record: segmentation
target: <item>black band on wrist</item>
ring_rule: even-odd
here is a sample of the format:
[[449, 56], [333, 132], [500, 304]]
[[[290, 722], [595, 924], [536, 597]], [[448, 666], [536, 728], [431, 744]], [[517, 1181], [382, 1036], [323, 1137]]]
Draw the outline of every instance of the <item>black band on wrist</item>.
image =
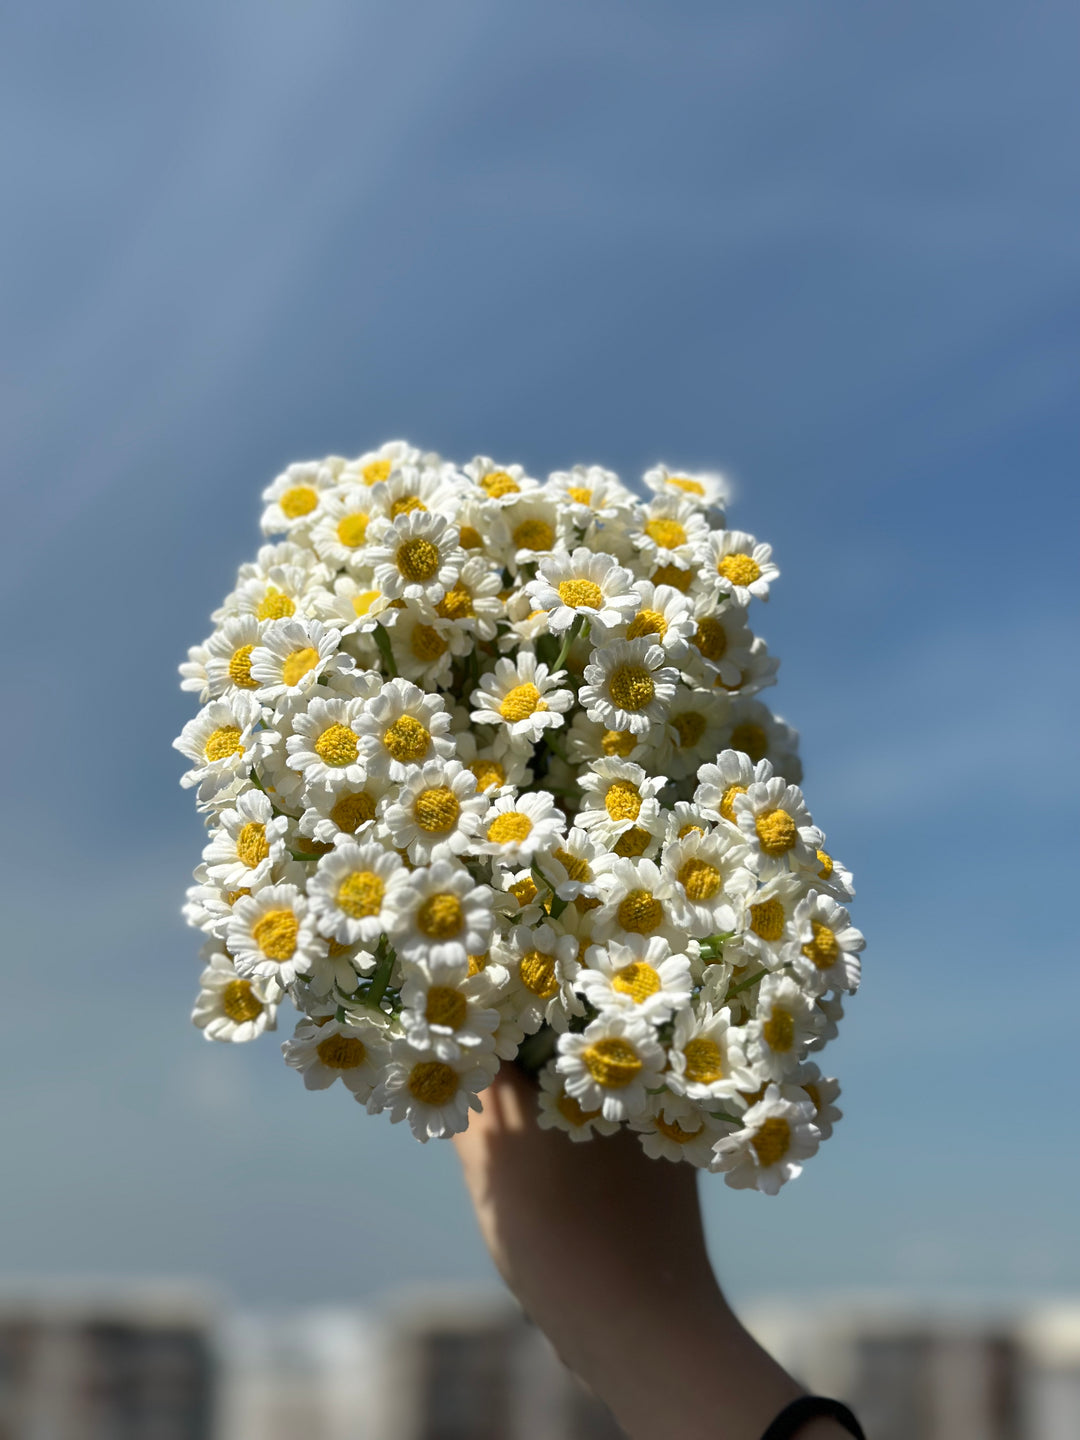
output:
[[815, 1396], [803, 1396], [792, 1402], [775, 1418], [760, 1440], [792, 1440], [807, 1423], [816, 1418], [830, 1418], [845, 1428], [858, 1440], [866, 1440], [862, 1427], [849, 1408], [836, 1400]]

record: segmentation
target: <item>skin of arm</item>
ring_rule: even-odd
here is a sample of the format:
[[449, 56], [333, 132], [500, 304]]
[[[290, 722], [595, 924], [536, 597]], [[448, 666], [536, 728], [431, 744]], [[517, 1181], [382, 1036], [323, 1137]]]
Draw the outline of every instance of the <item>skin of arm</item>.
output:
[[[493, 1085], [483, 1093], [483, 1109], [454, 1140], [482, 1235], [502, 1278], [563, 1360], [607, 1405], [631, 1440], [758, 1440], [780, 1409], [805, 1391], [743, 1328], [721, 1293], [707, 1256], [694, 1167], [647, 1158], [635, 1136], [625, 1132], [575, 1145], [562, 1132], [537, 1127], [535, 1087], [512, 1065], [503, 1065]], [[846, 1431], [831, 1420], [816, 1420], [799, 1431], [800, 1440], [849, 1440]]]

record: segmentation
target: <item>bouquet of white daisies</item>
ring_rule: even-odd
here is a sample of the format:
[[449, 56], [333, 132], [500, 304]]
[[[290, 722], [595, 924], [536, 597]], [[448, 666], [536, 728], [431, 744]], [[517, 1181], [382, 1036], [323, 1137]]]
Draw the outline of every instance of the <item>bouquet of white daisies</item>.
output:
[[245, 1041], [273, 1028], [286, 995], [301, 1017], [283, 1055], [313, 1089], [339, 1081], [372, 1111], [407, 1120], [421, 1141], [462, 1130], [501, 1061], [516, 1058], [539, 1077], [539, 1121], [581, 1141], [628, 1125], [649, 1154], [725, 1173], [728, 1184], [774, 1193], [832, 1131], [838, 1087], [811, 1058], [836, 1035], [844, 996], [858, 986], [863, 938], [850, 922], [851, 874], [829, 854], [801, 793], [795, 733], [756, 697], [778, 670], [749, 618], [778, 575], [769, 546], [725, 525], [723, 483], [713, 475], [648, 471], [642, 500], [608, 470], [583, 466], [539, 480], [480, 456], [463, 468], [395, 441], [361, 457], [291, 465], [264, 493], [264, 544], [213, 618], [215, 630], [180, 669], [204, 706], [178, 739], [209, 835], [184, 914], [206, 937], [195, 1021], [212, 1040]]

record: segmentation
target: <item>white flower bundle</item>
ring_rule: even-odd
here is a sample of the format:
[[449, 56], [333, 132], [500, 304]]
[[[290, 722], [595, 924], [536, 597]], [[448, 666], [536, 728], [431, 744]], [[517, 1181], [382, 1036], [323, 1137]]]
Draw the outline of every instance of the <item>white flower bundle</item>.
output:
[[724, 1173], [728, 1184], [775, 1193], [832, 1130], [838, 1087], [811, 1058], [836, 1034], [844, 996], [858, 987], [863, 936], [849, 923], [850, 873], [827, 853], [801, 793], [795, 733], [757, 698], [778, 668], [748, 618], [778, 575], [769, 546], [725, 525], [721, 479], [652, 469], [643, 501], [608, 470], [583, 466], [539, 480], [480, 456], [461, 468], [397, 441], [360, 457], [292, 465], [264, 491], [263, 546], [214, 617], [215, 631], [180, 668], [203, 707], [177, 740], [210, 835], [184, 913], [207, 937], [195, 1021], [212, 1040], [246, 1041], [272, 1028], [286, 995], [301, 1015], [283, 1055], [313, 1089], [339, 1081], [372, 1111], [407, 1120], [421, 1141], [461, 1131], [503, 1058], [539, 1071], [539, 1122], [582, 1140], [629, 1126], [649, 1154]]

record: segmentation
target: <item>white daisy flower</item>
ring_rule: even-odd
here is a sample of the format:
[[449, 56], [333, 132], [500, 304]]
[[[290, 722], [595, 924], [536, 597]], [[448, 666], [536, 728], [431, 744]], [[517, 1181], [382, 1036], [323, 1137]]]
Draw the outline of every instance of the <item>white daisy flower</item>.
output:
[[638, 733], [628, 730], [616, 730], [589, 719], [579, 708], [574, 713], [565, 741], [567, 757], [571, 765], [579, 766], [603, 758], [616, 758], [629, 760], [640, 764], [649, 751], [649, 732]]
[[370, 1111], [388, 1110], [392, 1124], [407, 1118], [416, 1138], [423, 1142], [433, 1138], [443, 1138], [462, 1131], [467, 1127], [469, 1110], [481, 1110], [478, 1094], [491, 1083], [500, 1062], [494, 1052], [470, 1050], [454, 1060], [438, 1059], [431, 1050], [418, 1048], [404, 1037], [393, 1042], [390, 1061], [377, 1088], [369, 1101]]
[[539, 926], [515, 925], [503, 954], [509, 972], [510, 984], [504, 1000], [526, 1033], [533, 1033], [544, 1022], [565, 1028], [566, 997], [570, 994], [578, 970], [576, 938], [562, 932], [560, 927], [547, 921]]
[[501, 506], [513, 505], [520, 497], [539, 492], [539, 482], [527, 475], [520, 464], [499, 465], [489, 457], [477, 456], [463, 467], [464, 474], [481, 491], [488, 502]]
[[659, 795], [668, 780], [664, 775], [649, 776], [642, 766], [625, 760], [604, 758], [591, 763], [587, 771], [578, 775], [579, 784], [584, 793], [582, 807], [576, 818], [577, 826], [595, 836], [601, 845], [609, 847], [623, 834], [635, 827], [649, 829], [660, 817]]
[[725, 594], [730, 594], [739, 605], [748, 606], [752, 598], [768, 599], [770, 584], [779, 577], [779, 569], [771, 559], [772, 547], [757, 541], [753, 536], [741, 531], [725, 530], [709, 534], [704, 554], [699, 564], [699, 573], [703, 581]]
[[848, 911], [831, 897], [813, 890], [799, 902], [794, 915], [796, 939], [785, 957], [804, 984], [813, 991], [833, 990], [854, 993], [859, 985], [861, 973], [859, 954], [866, 946], [862, 933], [851, 925]]
[[393, 520], [404, 514], [427, 511], [440, 513], [449, 518], [456, 516], [460, 486], [455, 481], [455, 472], [449, 468], [420, 468], [407, 464], [371, 488], [373, 502], [382, 514]]
[[340, 482], [344, 484], [357, 483], [370, 487], [388, 480], [391, 475], [405, 466], [419, 464], [422, 458], [420, 451], [406, 442], [396, 440], [385, 443], [376, 450], [366, 452], [355, 460], [348, 462], [341, 473]]
[[740, 933], [725, 949], [725, 955], [738, 965], [775, 971], [784, 963], [789, 946], [795, 938], [795, 911], [808, 886], [802, 875], [788, 873], [776, 875], [750, 895]]
[[696, 472], [673, 472], [661, 464], [645, 472], [643, 479], [646, 486], [656, 494], [672, 494], [682, 497], [699, 506], [722, 510], [729, 499], [729, 488], [724, 478], [716, 474]]
[[539, 853], [535, 864], [549, 881], [557, 897], [567, 902], [583, 896], [589, 898], [598, 897], [601, 888], [592, 867], [602, 851], [584, 829], [572, 828], [558, 847]]
[[260, 643], [251, 653], [251, 675], [259, 684], [257, 698], [264, 703], [298, 701], [316, 685], [320, 677], [353, 669], [352, 658], [339, 650], [340, 632], [324, 627], [319, 621], [290, 618], [272, 622], [266, 626]]
[[248, 979], [238, 975], [232, 962], [224, 951], [214, 949], [208, 954], [209, 963], [200, 976], [200, 989], [192, 1015], [193, 1023], [203, 1031], [207, 1039], [237, 1043], [244, 1043], [276, 1027], [277, 998], [281, 992], [273, 982]]
[[771, 1080], [783, 1080], [789, 1075], [810, 1043], [822, 1029], [823, 1021], [812, 999], [792, 977], [782, 974], [770, 974], [760, 982], [755, 1018], [747, 1025], [747, 1055], [756, 1073]]
[[537, 1122], [541, 1129], [561, 1129], [574, 1143], [592, 1139], [594, 1135], [613, 1135], [620, 1127], [619, 1121], [605, 1120], [601, 1106], [586, 1111], [575, 1098], [567, 1093], [553, 1059], [540, 1071]]
[[440, 859], [428, 867], [417, 868], [409, 874], [407, 884], [395, 889], [390, 897], [387, 933], [399, 955], [406, 961], [425, 961], [430, 964], [467, 963], [467, 956], [482, 954], [489, 949], [494, 925], [491, 889], [485, 885], [478, 885], [466, 868], [456, 861]]
[[502, 516], [509, 532], [510, 569], [516, 569], [522, 565], [542, 559], [564, 539], [569, 530], [569, 519], [559, 514], [555, 501], [541, 491], [516, 499], [502, 509]]
[[389, 1049], [385, 1028], [374, 1019], [351, 1015], [343, 1023], [329, 1017], [318, 1020], [306, 1017], [298, 1023], [292, 1039], [283, 1043], [282, 1051], [286, 1064], [300, 1072], [308, 1090], [325, 1089], [339, 1079], [358, 1101], [365, 1102], [381, 1078], [388, 1059]]
[[722, 746], [744, 752], [755, 763], [767, 759], [776, 773], [784, 775], [791, 783], [798, 783], [802, 774], [802, 767], [798, 755], [798, 733], [770, 711], [767, 706], [755, 699], [739, 697], [733, 699], [727, 713], [722, 732]]
[[528, 583], [526, 591], [536, 608], [548, 612], [548, 628], [556, 634], [566, 630], [579, 618], [611, 628], [627, 622], [638, 610], [638, 597], [630, 571], [619, 566], [611, 554], [597, 553], [579, 546], [569, 555], [549, 554], [539, 565], [536, 578]]
[[212, 701], [187, 723], [173, 745], [193, 763], [180, 782], [186, 789], [197, 785], [199, 804], [207, 804], [236, 781], [248, 777], [252, 767], [265, 752], [265, 740], [255, 729], [263, 712], [253, 696], [238, 691], [225, 698]]
[[665, 846], [695, 834], [704, 836], [712, 830], [715, 817], [706, 815], [701, 807], [692, 802], [678, 800], [663, 814], [664, 824], [663, 838]]
[[472, 977], [446, 972], [437, 967], [433, 975], [424, 967], [417, 966], [409, 973], [401, 992], [402, 1005], [401, 1020], [408, 1038], [417, 1049], [429, 1051], [438, 1059], [457, 1060], [464, 1054], [494, 1049], [494, 1035], [501, 1019], [499, 1011], [486, 1003], [491, 991], [490, 983], [481, 972]]
[[698, 507], [686, 499], [673, 494], [658, 496], [639, 511], [631, 532], [632, 542], [641, 555], [644, 564], [652, 568], [662, 565], [674, 565], [689, 569], [700, 568], [709, 536], [708, 522]]
[[842, 902], [850, 902], [854, 897], [855, 893], [852, 874], [844, 865], [824, 849], [820, 848], [817, 852], [819, 867], [814, 873], [813, 883], [817, 889], [829, 893]]
[[201, 704], [235, 690], [255, 691], [259, 683], [251, 675], [250, 665], [252, 653], [261, 636], [261, 623], [252, 615], [239, 615], [227, 619], [222, 628], [209, 637], [204, 646], [189, 649], [189, 660], [178, 668], [183, 677], [181, 689], [198, 691]]
[[687, 568], [671, 563], [657, 564], [651, 571], [648, 578], [655, 587], [667, 586], [675, 589], [693, 601], [706, 588], [700, 577], [700, 572], [694, 568]]
[[343, 640], [352, 635], [369, 635], [379, 622], [378, 618], [394, 603], [374, 586], [374, 581], [368, 576], [357, 577], [343, 573], [334, 579], [332, 589], [314, 588], [306, 597], [315, 618], [339, 631]]
[[493, 671], [483, 676], [471, 696], [473, 722], [498, 726], [515, 746], [528, 750], [538, 742], [546, 729], [564, 725], [564, 713], [574, 702], [573, 690], [559, 687], [565, 676], [564, 670], [551, 675], [547, 666], [538, 662], [532, 652], [522, 651], [516, 661], [504, 658], [497, 661]]
[[360, 744], [357, 726], [364, 709], [364, 701], [360, 698], [349, 699], [319, 695], [309, 700], [306, 710], [296, 713], [291, 720], [293, 732], [286, 740], [287, 763], [290, 768], [302, 774], [307, 787], [322, 787], [336, 794], [350, 788], [359, 789], [366, 779], [366, 768], [360, 756]]
[[569, 1032], [559, 1035], [556, 1067], [563, 1080], [566, 1093], [576, 1099], [585, 1111], [601, 1108], [604, 1119], [619, 1121], [641, 1116], [647, 1106], [647, 1091], [663, 1083], [664, 1052], [647, 1023], [636, 1015], [614, 1012], [597, 1017], [581, 1034]]
[[260, 527], [266, 535], [284, 531], [294, 535], [307, 532], [326, 494], [335, 486], [335, 477], [331, 468], [322, 461], [293, 463], [262, 492], [264, 507]]
[[664, 648], [673, 662], [683, 664], [688, 653], [688, 639], [694, 634], [695, 624], [687, 597], [670, 585], [655, 585], [649, 580], [639, 580], [634, 583], [637, 594], [637, 606], [624, 624], [611, 628], [611, 638], [637, 639], [646, 638]]
[[254, 889], [268, 880], [275, 865], [285, 859], [288, 817], [274, 815], [273, 805], [264, 793], [252, 788], [238, 796], [234, 808], [223, 810], [217, 817], [219, 826], [203, 853], [209, 879], [228, 890], [246, 886]]
[[397, 889], [408, 883], [409, 875], [399, 856], [375, 843], [360, 843], [344, 838], [319, 861], [308, 885], [308, 896], [317, 927], [322, 934], [350, 946], [362, 942], [372, 946], [388, 927], [395, 912], [393, 898]]
[[680, 683], [667, 707], [664, 725], [656, 740], [655, 763], [677, 781], [694, 773], [707, 757], [715, 756], [720, 748], [726, 702], [713, 691], [689, 687]]
[[447, 685], [454, 656], [471, 652], [474, 643], [470, 636], [439, 619], [431, 612], [407, 601], [404, 610], [391, 610], [385, 618], [392, 621], [387, 626], [396, 667], [402, 676], [431, 690]]
[[842, 995], [824, 994], [816, 997], [814, 1004], [814, 1010], [821, 1028], [811, 1041], [807, 1043], [806, 1050], [813, 1052], [820, 1051], [837, 1036], [839, 1024], [843, 1018], [844, 1012]]
[[816, 856], [824, 837], [814, 825], [800, 789], [777, 776], [766, 781], [753, 783], [744, 794], [735, 795], [733, 803], [737, 824], [750, 849], [748, 864], [764, 882], [779, 873], [819, 868]]
[[774, 775], [770, 761], [762, 760], [755, 764], [744, 751], [728, 749], [719, 754], [715, 762], [700, 766], [697, 773], [699, 783], [693, 795], [694, 804], [707, 816], [716, 821], [722, 820], [738, 829], [734, 802], [738, 795], [747, 793], [752, 784], [769, 780]]
[[512, 542], [503, 509], [496, 503], [483, 497], [478, 493], [470, 494], [466, 491], [458, 509], [459, 544], [468, 557], [483, 560], [496, 566], [499, 572], [512, 561], [515, 548]]
[[476, 779], [478, 791], [485, 793], [492, 799], [512, 788], [524, 788], [532, 783], [532, 771], [528, 763], [528, 752], [510, 748], [503, 732], [496, 732], [496, 742], [501, 739], [503, 744], [478, 745], [476, 736], [471, 729], [457, 735], [457, 754]]
[[769, 654], [765, 640], [755, 636], [752, 642], [748, 659], [740, 668], [738, 678], [729, 684], [717, 675], [713, 681], [715, 688], [721, 688], [727, 693], [740, 698], [748, 698], [777, 683], [779, 659]]
[[333, 571], [347, 567], [367, 564], [367, 532], [373, 519], [384, 518], [385, 513], [378, 504], [374, 490], [363, 486], [352, 486], [334, 491], [324, 499], [319, 517], [311, 531], [311, 543], [318, 557]]
[[594, 930], [598, 940], [612, 936], [625, 944], [628, 936], [662, 936], [677, 946], [686, 936], [676, 920], [674, 903], [675, 887], [673, 878], [663, 872], [650, 860], [608, 856], [597, 862], [596, 868], [601, 877], [603, 904], [594, 911]]
[[262, 887], [257, 893], [236, 900], [227, 928], [227, 945], [238, 973], [244, 978], [269, 979], [287, 987], [299, 976], [310, 972], [315, 960], [325, 952], [325, 943], [319, 940], [307, 900], [299, 888], [293, 884], [284, 883]]
[[450, 735], [450, 717], [439, 695], [429, 695], [407, 680], [394, 679], [384, 684], [378, 695], [365, 702], [363, 712], [356, 721], [361, 750], [368, 773], [395, 781], [402, 781], [414, 767], [432, 759], [450, 760], [454, 753], [454, 742]]
[[689, 657], [685, 662], [686, 668], [697, 675], [709, 686], [718, 682], [725, 687], [737, 688], [742, 685], [744, 673], [751, 668], [754, 636], [748, 625], [746, 608], [727, 601], [718, 609], [716, 595], [707, 593], [698, 596], [694, 602]]
[[801, 1095], [795, 1094], [796, 1087], [809, 1097], [814, 1107], [813, 1122], [819, 1130], [822, 1140], [830, 1138], [836, 1123], [843, 1117], [843, 1113], [835, 1104], [841, 1089], [838, 1079], [823, 1076], [817, 1064], [812, 1061], [805, 1061], [791, 1073], [789, 1084], [779, 1087], [783, 1098], [802, 1099]]
[[680, 1008], [689, 1004], [692, 986], [689, 958], [684, 954], [672, 954], [669, 942], [663, 938], [632, 935], [625, 944], [616, 941], [591, 946], [586, 953], [586, 967], [578, 975], [573, 986], [599, 1012], [622, 1011], [638, 1015], [655, 1025], [661, 1024]]
[[457, 580], [466, 557], [459, 545], [459, 531], [443, 515], [413, 510], [394, 519], [373, 521], [369, 528], [370, 542], [364, 559], [373, 568], [375, 585], [388, 597], [423, 601], [432, 606], [436, 605]]
[[219, 625], [232, 616], [249, 614], [262, 623], [304, 614], [304, 599], [310, 584], [309, 567], [295, 564], [273, 565], [267, 573], [255, 575], [242, 581], [211, 618]]
[[488, 798], [478, 793], [475, 776], [459, 761], [432, 760], [415, 769], [401, 785], [397, 800], [387, 805], [383, 817], [395, 849], [405, 850], [416, 865], [460, 854], [475, 843], [483, 816], [488, 808]]
[[732, 1132], [735, 1127], [732, 1123], [717, 1120], [702, 1107], [684, 1097], [663, 1094], [649, 1097], [645, 1113], [631, 1122], [631, 1128], [639, 1133], [640, 1142], [646, 1154], [653, 1159], [663, 1158], [674, 1163], [682, 1161], [703, 1169], [710, 1168], [716, 1143]]
[[384, 838], [377, 817], [380, 802], [393, 785], [388, 779], [366, 776], [360, 784], [335, 791], [313, 787], [308, 797], [310, 804], [301, 815], [298, 826], [301, 836], [310, 838], [316, 844], [333, 845], [340, 835], [364, 840], [376, 836]]
[[578, 700], [586, 709], [589, 719], [603, 724], [610, 729], [642, 733], [665, 719], [667, 709], [675, 694], [677, 671], [666, 664], [666, 653], [662, 647], [651, 643], [647, 636], [631, 641], [616, 641], [594, 651], [592, 661], [584, 670], [585, 685], [579, 691]]
[[719, 828], [707, 834], [692, 830], [685, 839], [673, 841], [665, 847], [661, 869], [670, 875], [674, 883], [671, 902], [677, 923], [693, 936], [702, 937], [742, 929], [744, 906], [756, 889], [756, 880], [747, 867], [748, 849], [728, 830]]
[[479, 837], [473, 844], [474, 853], [492, 856], [505, 866], [514, 866], [529, 862], [540, 853], [558, 847], [566, 830], [566, 817], [556, 806], [551, 794], [541, 791], [515, 795], [503, 795], [496, 799], [483, 817]]
[[570, 471], [552, 472], [544, 490], [555, 499], [560, 511], [566, 514], [577, 529], [591, 534], [606, 533], [607, 527], [631, 513], [636, 503], [636, 497], [624, 486], [615, 473], [598, 466], [577, 465]]
[[483, 557], [470, 556], [465, 562], [458, 577], [435, 607], [436, 615], [459, 630], [482, 641], [490, 641], [496, 636], [498, 622], [505, 615], [505, 604], [500, 595], [502, 584], [500, 572]]
[[739, 1113], [743, 1107], [741, 1092], [752, 1088], [756, 1082], [755, 1075], [747, 1060], [745, 1029], [733, 1024], [730, 1010], [723, 1008], [715, 1011], [706, 1004], [697, 1015], [689, 1008], [677, 1014], [668, 1056], [667, 1084], [672, 1092], [704, 1103], [708, 1101], [711, 1110]]
[[742, 1129], [716, 1142], [711, 1169], [725, 1173], [726, 1183], [734, 1188], [756, 1188], [769, 1195], [777, 1194], [782, 1185], [801, 1174], [802, 1162], [817, 1152], [821, 1135], [813, 1121], [814, 1108], [809, 1100], [800, 1102], [782, 1099], [778, 1085], [769, 1085], [764, 1098], [744, 1113]]

